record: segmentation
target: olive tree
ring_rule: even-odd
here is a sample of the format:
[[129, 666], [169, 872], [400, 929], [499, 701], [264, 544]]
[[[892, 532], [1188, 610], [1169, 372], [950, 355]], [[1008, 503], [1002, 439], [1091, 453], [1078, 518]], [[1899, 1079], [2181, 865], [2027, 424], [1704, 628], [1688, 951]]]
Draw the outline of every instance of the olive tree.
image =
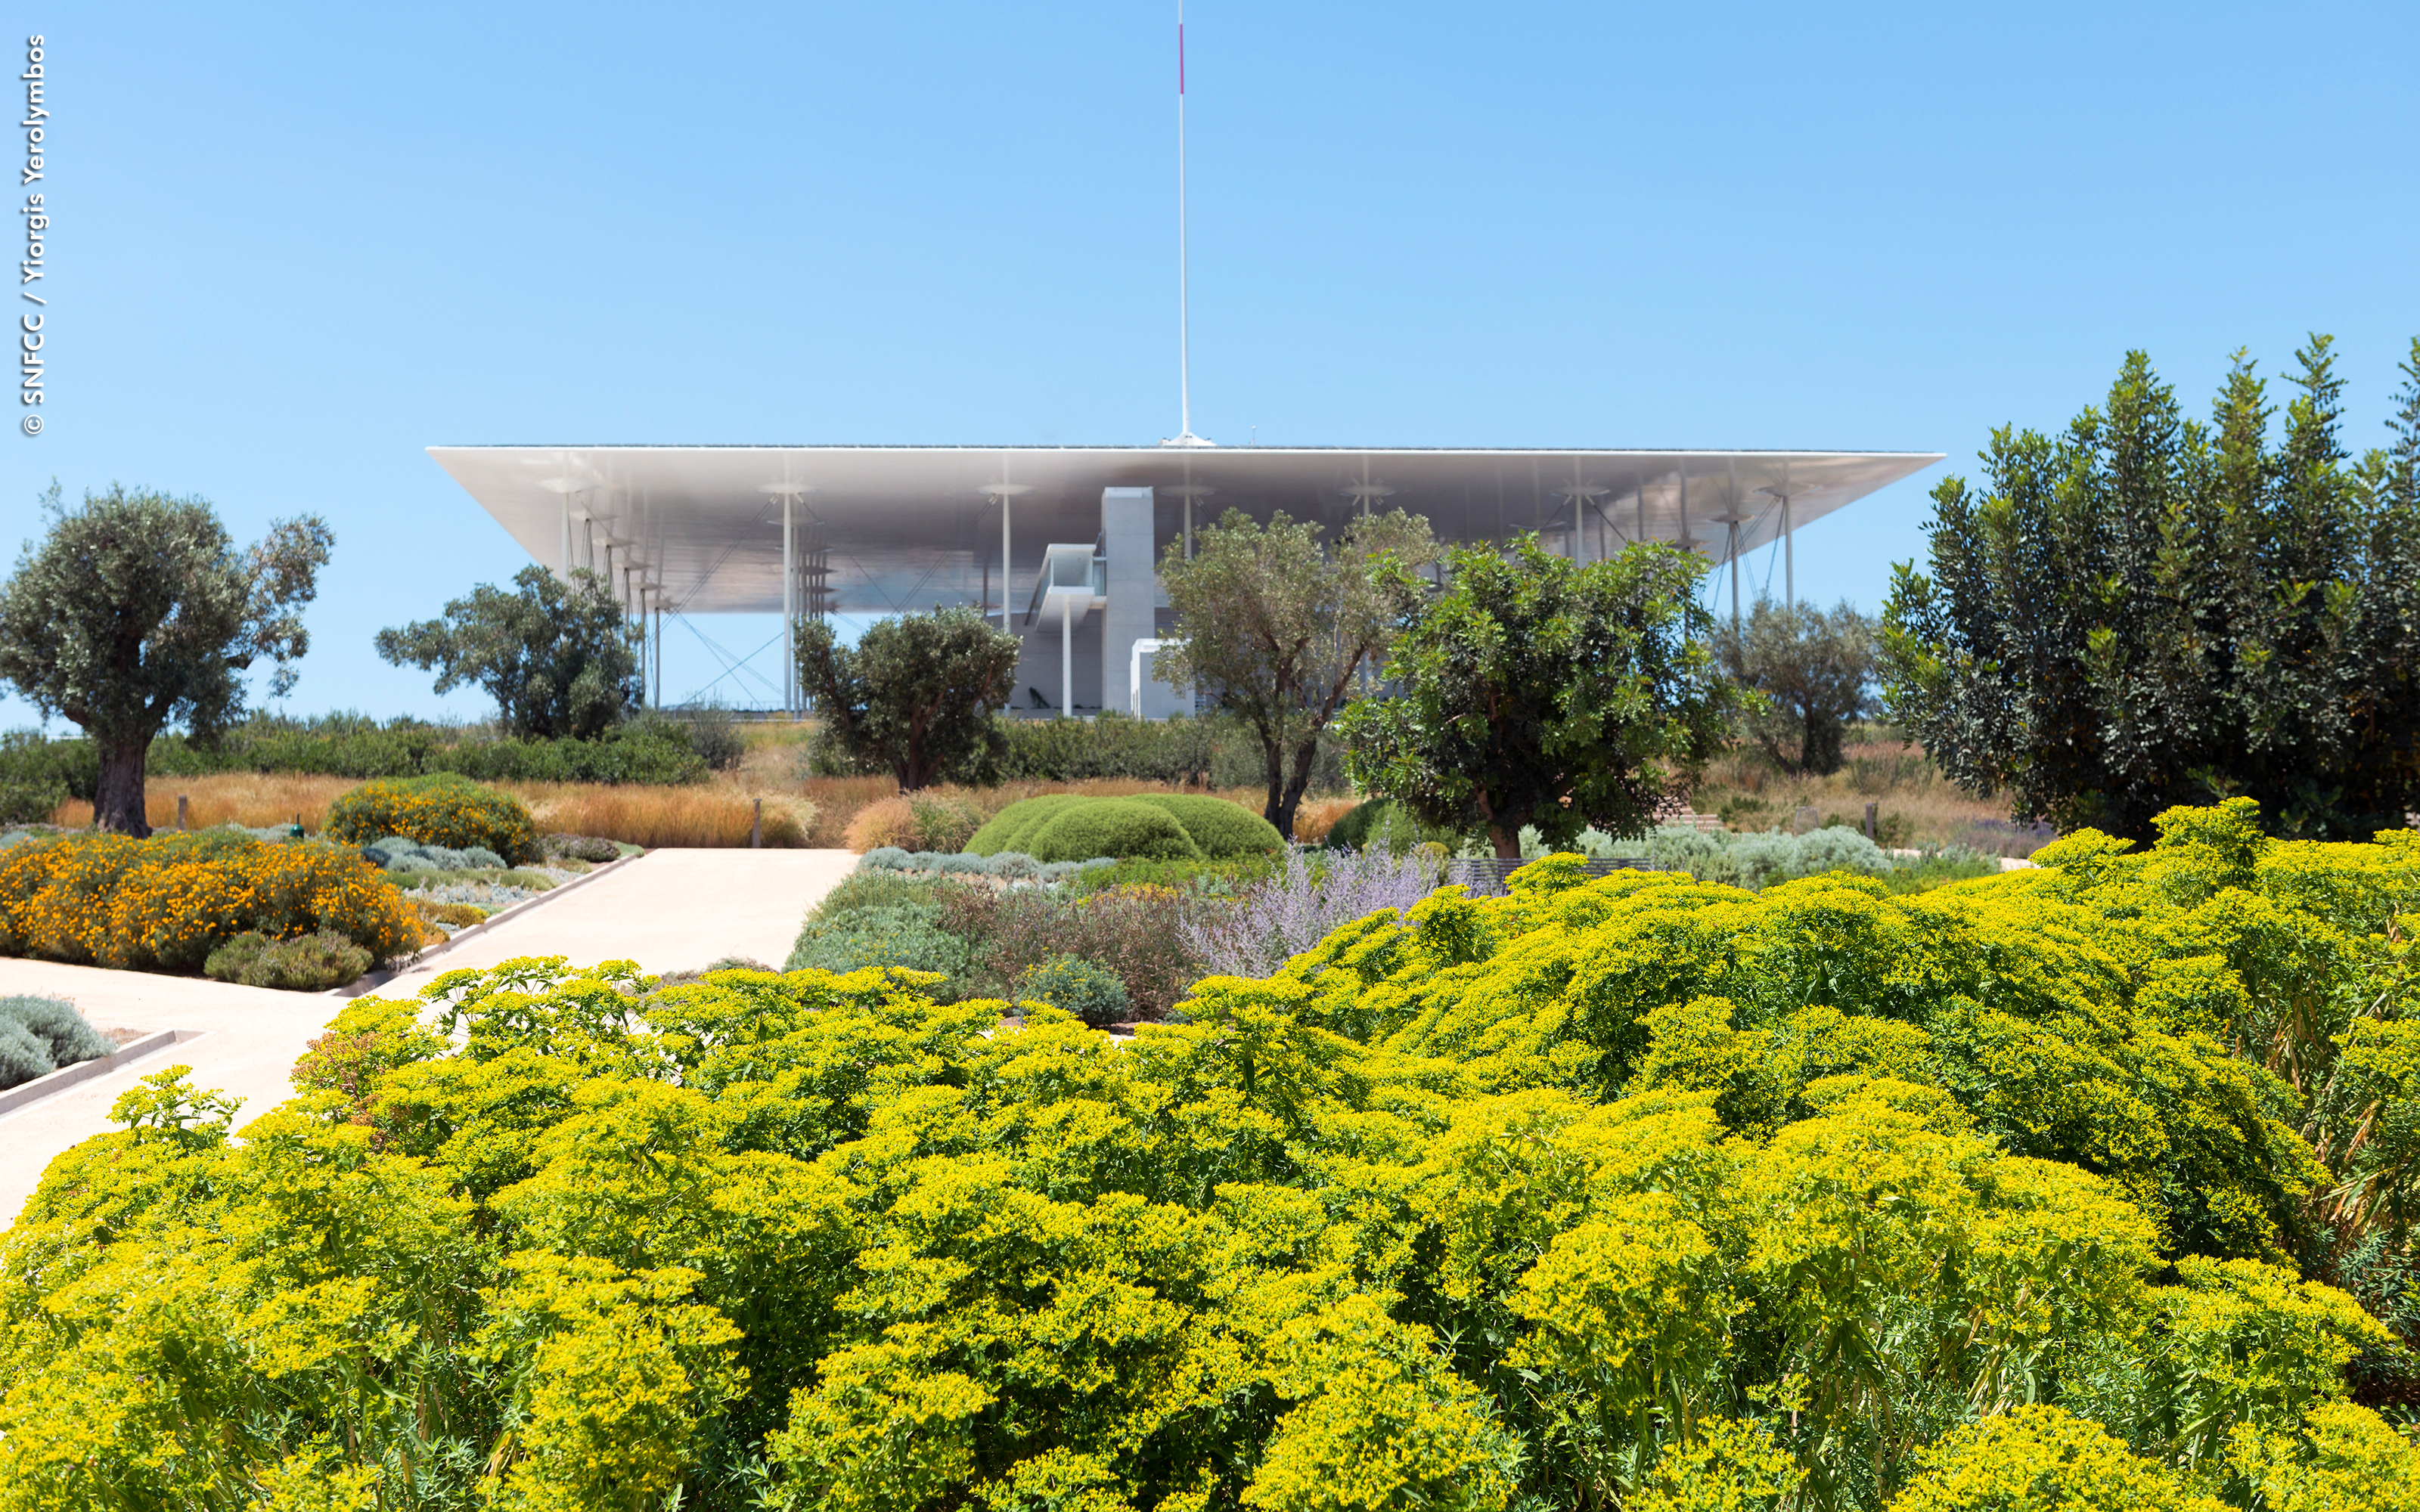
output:
[[905, 790], [917, 790], [954, 773], [971, 770], [996, 755], [1006, 740], [991, 717], [1012, 695], [1022, 641], [1015, 634], [994, 628], [975, 610], [960, 607], [881, 620], [867, 628], [854, 648], [840, 645], [829, 621], [803, 619], [797, 627], [797, 656], [803, 686], [825, 725], [824, 739], [853, 763], [888, 768]]
[[1263, 749], [1266, 794], [1264, 816], [1284, 835], [1291, 834], [1295, 814], [1317, 762], [1319, 734], [1347, 703], [1366, 671], [1383, 663], [1401, 625], [1427, 590], [1413, 569], [1436, 559], [1427, 519], [1397, 510], [1355, 518], [1328, 548], [1319, 539], [1323, 527], [1277, 512], [1265, 527], [1232, 509], [1218, 522], [1199, 532], [1192, 558], [1172, 542], [1159, 572], [1176, 618], [1173, 645], [1156, 657], [1155, 676], [1177, 686], [1196, 687], [1255, 734]]
[[1518, 857], [1521, 828], [1533, 825], [1551, 845], [1568, 845], [1589, 825], [1618, 836], [1642, 833], [1666, 796], [1694, 782], [1745, 696], [1725, 678], [1705, 640], [1710, 620], [1696, 596], [1702, 560], [1660, 545], [1634, 545], [1614, 558], [1583, 565], [1543, 549], [1534, 534], [1523, 534], [1506, 553], [1476, 546], [1449, 552], [1451, 587], [1417, 615], [1397, 642], [1387, 671], [1401, 691], [1357, 704], [1340, 720], [1356, 785], [1397, 800], [1432, 826], [1487, 835], [1497, 857]]
[[642, 702], [638, 631], [601, 574], [575, 568], [567, 580], [535, 563], [517, 573], [512, 593], [486, 583], [445, 605], [441, 618], [379, 631], [374, 642], [378, 654], [390, 663], [439, 670], [435, 689], [441, 695], [459, 686], [477, 686], [495, 701], [502, 722], [517, 733], [533, 737], [594, 736], [618, 722]]
[[1730, 677], [1763, 697], [1764, 706], [1745, 715], [1745, 732], [1778, 767], [1794, 775], [1829, 775], [1840, 768], [1846, 730], [1869, 710], [1878, 643], [1876, 623], [1844, 599], [1830, 610], [1761, 597], [1743, 625], [1718, 626], [1712, 642]]
[[244, 713], [244, 672], [258, 659], [271, 660], [271, 697], [289, 690], [309, 640], [299, 611], [315, 596], [317, 572], [328, 562], [334, 533], [317, 516], [273, 522], [260, 542], [238, 550], [208, 501], [113, 486], [68, 509], [55, 483], [42, 500], [53, 525], [40, 544], [28, 543], [0, 597], [0, 674], [45, 715], [61, 714], [91, 737], [99, 763], [94, 818], [101, 828], [144, 837], [146, 762], [152, 738], [172, 720], [206, 741]]

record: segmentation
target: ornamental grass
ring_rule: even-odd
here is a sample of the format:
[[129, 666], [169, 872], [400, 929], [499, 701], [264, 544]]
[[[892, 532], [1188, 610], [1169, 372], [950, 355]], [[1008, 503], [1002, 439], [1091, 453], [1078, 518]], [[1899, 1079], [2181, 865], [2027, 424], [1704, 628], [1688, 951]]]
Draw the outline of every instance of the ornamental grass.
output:
[[350, 848], [310, 842], [271, 844], [232, 830], [139, 839], [90, 832], [23, 843], [0, 853], [0, 953], [115, 968], [178, 972], [199, 971], [214, 949], [240, 933], [254, 933], [274, 940], [324, 933], [339, 934], [378, 960], [396, 959], [419, 948], [427, 933], [396, 887]]

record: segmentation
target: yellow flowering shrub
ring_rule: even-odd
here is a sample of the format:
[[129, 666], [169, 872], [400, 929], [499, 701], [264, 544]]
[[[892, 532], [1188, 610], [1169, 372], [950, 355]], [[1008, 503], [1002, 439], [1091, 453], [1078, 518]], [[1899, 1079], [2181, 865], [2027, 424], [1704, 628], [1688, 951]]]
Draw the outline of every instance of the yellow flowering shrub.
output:
[[407, 954], [420, 946], [426, 931], [395, 885], [349, 848], [309, 842], [266, 843], [239, 831], [208, 831], [138, 839], [106, 834], [72, 834], [0, 850], [0, 953], [127, 969], [197, 972], [215, 948], [246, 932], [280, 940], [327, 931], [343, 935], [379, 961]]
[[326, 829], [330, 838], [361, 845], [392, 835], [455, 849], [481, 846], [516, 864], [541, 860], [538, 831], [530, 811], [519, 799], [455, 773], [440, 773], [412, 778], [371, 779], [341, 795], [329, 805]]
[[[2397, 1348], [2333, 1243], [2344, 1172], [2305, 1141], [2328, 1077], [2379, 1127], [2411, 1116], [2396, 1071], [2349, 1024], [2401, 1025], [2396, 932], [2414, 858], [2392, 845], [2311, 850], [2247, 841], [2225, 810], [2190, 815], [2148, 854], [2076, 837], [2066, 864], [1900, 901], [1836, 878], [1746, 893], [1551, 866], [1501, 901], [1453, 894], [1342, 930], [1272, 979], [1198, 981], [1178, 1022], [1118, 1042], [1047, 1008], [1008, 1027], [1001, 1002], [934, 1003], [917, 972], [727, 971], [663, 989], [621, 964], [527, 960], [442, 976], [417, 1000], [350, 1003], [295, 1072], [299, 1096], [233, 1136], [225, 1103], [165, 1072], [120, 1103], [121, 1129], [61, 1155], [0, 1247], [0, 1506], [311, 1505], [846, 1509], [850, 1512], [1807, 1511], [2102, 1506], [2408, 1506], [2420, 1455], [2353, 1387]], [[2257, 1026], [2309, 1017], [2297, 1073]], [[2383, 1219], [2358, 1255], [2409, 1253]]]

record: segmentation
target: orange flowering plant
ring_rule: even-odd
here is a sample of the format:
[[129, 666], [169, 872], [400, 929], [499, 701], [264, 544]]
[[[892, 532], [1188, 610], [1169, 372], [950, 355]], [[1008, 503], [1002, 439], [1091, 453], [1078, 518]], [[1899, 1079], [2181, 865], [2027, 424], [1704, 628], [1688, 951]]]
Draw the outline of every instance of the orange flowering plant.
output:
[[312, 842], [267, 843], [237, 831], [212, 831], [143, 839], [95, 833], [28, 842], [0, 853], [0, 953], [127, 969], [196, 972], [215, 947], [247, 931], [278, 939], [329, 931], [342, 934], [380, 960], [405, 955], [421, 944], [425, 930], [396, 887], [349, 847]]

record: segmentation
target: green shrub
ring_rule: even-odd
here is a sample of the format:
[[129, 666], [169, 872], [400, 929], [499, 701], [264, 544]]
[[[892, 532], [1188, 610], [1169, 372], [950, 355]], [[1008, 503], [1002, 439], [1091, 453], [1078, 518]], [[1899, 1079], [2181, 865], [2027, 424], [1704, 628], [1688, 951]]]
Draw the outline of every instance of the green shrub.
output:
[[828, 920], [853, 910], [910, 904], [935, 904], [943, 901], [947, 891], [958, 886], [939, 878], [916, 877], [880, 870], [861, 870], [852, 873], [824, 896], [811, 915], [811, 918]]
[[1067, 809], [1088, 801], [1083, 795], [1061, 794], [1030, 798], [1010, 804], [992, 817], [968, 840], [964, 848], [970, 853], [988, 856], [1014, 850], [1031, 855], [1030, 839], [1044, 824]]
[[1228, 860], [1159, 860], [1132, 857], [1075, 874], [1066, 883], [1071, 891], [1079, 894], [1146, 885], [1199, 896], [1231, 896], [1248, 885], [1276, 876], [1282, 870], [1281, 856], [1254, 854]]
[[1234, 802], [1204, 795], [1143, 794], [1129, 799], [1161, 809], [1174, 816], [1207, 859], [1230, 859], [1245, 856], [1276, 854], [1285, 849], [1285, 841], [1264, 818]]
[[116, 1045], [90, 1024], [69, 1000], [42, 995], [21, 995], [0, 997], [0, 1020], [14, 1024], [41, 1041], [54, 1064], [62, 1067], [105, 1057], [115, 1052]]
[[451, 773], [418, 778], [371, 780], [341, 795], [330, 805], [326, 832], [332, 838], [363, 845], [390, 835], [459, 850], [478, 845], [516, 863], [542, 858], [535, 822], [520, 800]]
[[69, 796], [66, 783], [54, 780], [23, 780], [0, 778], [0, 825], [47, 823], [58, 806]]
[[41, 1040], [12, 1020], [0, 1018], [0, 1089], [20, 1086], [58, 1069], [55, 1061]]
[[1042, 1003], [1074, 1015], [1092, 1027], [1104, 1028], [1125, 1018], [1128, 1006], [1128, 995], [1123, 982], [1114, 975], [1076, 957], [1062, 954], [1027, 969], [1019, 980], [1017, 997], [1020, 1005]]
[[611, 839], [558, 833], [543, 836], [540, 845], [547, 858], [566, 857], [598, 864], [608, 863], [621, 858], [620, 847]]
[[340, 934], [324, 932], [277, 940], [252, 932], [237, 935], [211, 951], [204, 967], [205, 974], [214, 979], [251, 986], [319, 992], [348, 983], [368, 971], [370, 954]]
[[1044, 862], [1082, 860], [1099, 856], [1203, 860], [1203, 855], [1173, 815], [1154, 806], [1124, 798], [1082, 799], [1048, 819], [1016, 848]]
[[826, 918], [812, 919], [801, 932], [785, 964], [784, 970], [815, 969], [843, 973], [873, 966], [939, 972], [953, 978], [963, 975], [969, 960], [966, 943], [937, 927], [939, 907], [929, 903], [851, 908]]
[[1374, 847], [1401, 855], [1426, 841], [1435, 841], [1456, 848], [1460, 838], [1422, 825], [1409, 810], [1389, 798], [1373, 798], [1357, 805], [1335, 823], [1324, 841], [1329, 848], [1361, 850]]

